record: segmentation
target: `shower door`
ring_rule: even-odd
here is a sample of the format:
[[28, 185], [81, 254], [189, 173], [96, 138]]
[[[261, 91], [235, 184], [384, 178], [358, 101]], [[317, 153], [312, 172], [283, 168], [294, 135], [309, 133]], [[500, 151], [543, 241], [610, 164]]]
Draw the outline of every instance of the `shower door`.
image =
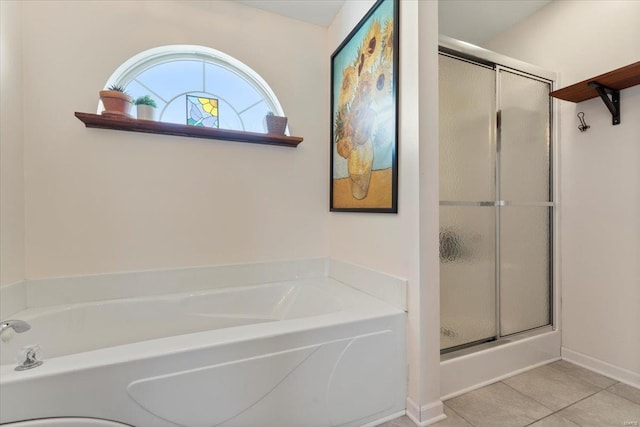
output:
[[551, 214], [552, 210], [550, 140], [550, 82], [493, 64], [484, 64], [440, 53], [440, 208], [441, 350], [449, 351], [551, 324]]

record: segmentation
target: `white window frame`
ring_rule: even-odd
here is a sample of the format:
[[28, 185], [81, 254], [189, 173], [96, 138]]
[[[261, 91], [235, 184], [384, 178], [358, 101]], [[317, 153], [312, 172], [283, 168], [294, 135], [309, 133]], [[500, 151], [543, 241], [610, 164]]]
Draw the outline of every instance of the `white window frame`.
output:
[[[276, 115], [285, 116], [284, 111], [276, 95], [264, 79], [251, 68], [242, 62], [231, 56], [212, 48], [195, 45], [167, 45], [146, 50], [135, 55], [126, 61], [114, 71], [105, 84], [105, 89], [113, 85], [125, 87], [145, 71], [157, 65], [171, 61], [188, 60], [200, 61], [222, 67], [242, 78], [260, 94], [270, 110]], [[97, 115], [105, 109], [100, 100], [97, 109]], [[194, 92], [198, 90], [194, 88]]]

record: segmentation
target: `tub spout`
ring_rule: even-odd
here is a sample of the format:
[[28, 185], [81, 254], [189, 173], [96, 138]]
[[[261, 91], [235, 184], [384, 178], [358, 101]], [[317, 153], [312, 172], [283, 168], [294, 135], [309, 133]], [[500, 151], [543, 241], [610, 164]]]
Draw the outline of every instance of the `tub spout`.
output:
[[17, 333], [22, 333], [28, 331], [31, 327], [27, 322], [20, 320], [8, 320], [1, 323], [0, 328], [0, 335], [8, 329], [13, 329]]

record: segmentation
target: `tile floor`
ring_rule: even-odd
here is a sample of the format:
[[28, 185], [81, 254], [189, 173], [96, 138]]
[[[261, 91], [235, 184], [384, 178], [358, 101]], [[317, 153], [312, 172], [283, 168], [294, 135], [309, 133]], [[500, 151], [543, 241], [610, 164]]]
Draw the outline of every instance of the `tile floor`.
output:
[[[572, 427], [640, 426], [640, 390], [565, 361], [557, 361], [453, 398], [443, 402], [447, 419], [434, 424], [435, 427]], [[415, 427], [408, 417], [404, 416], [383, 424], [378, 427]]]

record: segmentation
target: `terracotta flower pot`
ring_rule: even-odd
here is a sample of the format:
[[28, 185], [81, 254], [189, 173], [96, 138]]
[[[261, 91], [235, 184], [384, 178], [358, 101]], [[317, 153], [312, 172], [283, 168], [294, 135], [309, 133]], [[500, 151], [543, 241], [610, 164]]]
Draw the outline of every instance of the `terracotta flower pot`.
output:
[[102, 113], [104, 115], [115, 115], [127, 117], [131, 117], [131, 111], [133, 103], [133, 98], [126, 94], [121, 92], [109, 90], [103, 90], [99, 92], [101, 100], [105, 109]]
[[268, 133], [273, 134], [284, 134], [286, 129], [288, 119], [286, 117], [270, 115], [265, 116]]

